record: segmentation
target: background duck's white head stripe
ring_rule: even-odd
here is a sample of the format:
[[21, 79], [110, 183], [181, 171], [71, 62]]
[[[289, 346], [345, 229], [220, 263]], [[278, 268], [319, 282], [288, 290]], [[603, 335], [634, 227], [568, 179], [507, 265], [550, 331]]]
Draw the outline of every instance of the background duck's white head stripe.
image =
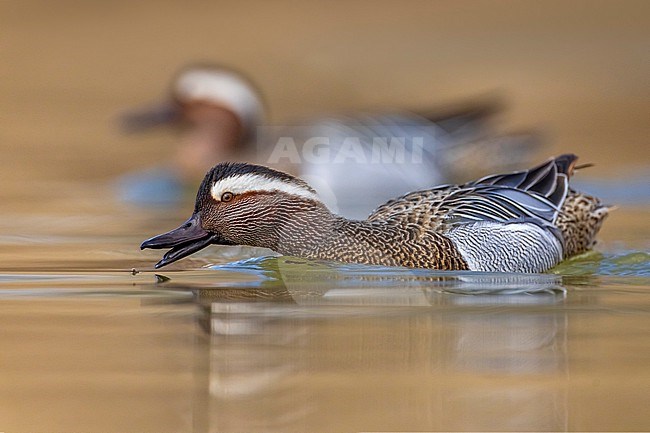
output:
[[257, 127], [264, 121], [264, 107], [258, 94], [253, 86], [245, 78], [234, 72], [223, 69], [204, 67], [206, 68], [193, 68], [182, 73], [177, 79], [174, 85], [176, 97], [184, 101], [206, 100], [224, 106], [234, 112], [242, 122], [245, 129], [254, 133]]
[[223, 193], [228, 192], [235, 194], [241, 194], [247, 192], [274, 192], [279, 191], [298, 196], [312, 200], [318, 200], [317, 195], [306, 186], [303, 186], [297, 183], [275, 178], [270, 178], [262, 175], [250, 173], [238, 174], [222, 179], [216, 181], [211, 188], [211, 194], [214, 199], [220, 201]]

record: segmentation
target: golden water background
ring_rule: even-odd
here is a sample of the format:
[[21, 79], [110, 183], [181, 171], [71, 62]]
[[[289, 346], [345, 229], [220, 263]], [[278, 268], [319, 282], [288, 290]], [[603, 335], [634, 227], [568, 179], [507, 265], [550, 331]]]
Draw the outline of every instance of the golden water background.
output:
[[338, 431], [650, 430], [650, 353], [648, 277], [650, 230], [646, 205], [626, 204], [613, 214], [603, 230], [601, 252], [622, 255], [614, 270], [635, 269], [631, 276], [599, 276], [599, 260], [592, 261], [596, 274], [562, 280], [566, 294], [481, 297], [433, 292], [430, 285], [406, 287], [397, 280], [341, 288], [336, 280], [306, 296], [261, 281], [257, 273], [196, 268], [246, 257], [248, 252], [207, 250], [165, 274], [172, 281], [158, 283], [151, 268], [159, 254], [138, 251], [140, 240], [172, 227], [185, 218], [191, 202], [172, 210], [144, 209], [118, 202], [110, 183], [117, 175], [168, 161], [178, 136], [166, 128], [139, 136], [121, 136], [114, 121], [124, 110], [163, 98], [170, 75], [187, 62], [203, 60], [225, 63], [247, 72], [264, 91], [274, 123], [321, 112], [375, 108], [426, 108], [473, 97], [495, 95], [508, 105], [498, 122], [504, 130], [535, 129], [544, 132], [548, 146], [540, 157], [570, 151], [595, 164], [584, 176], [621, 181], [646, 174], [650, 161], [650, 61], [650, 3], [645, 1], [491, 1], [326, 2], [198, 1], [89, 2], [0, 1], [0, 390], [0, 431], [8, 433]]

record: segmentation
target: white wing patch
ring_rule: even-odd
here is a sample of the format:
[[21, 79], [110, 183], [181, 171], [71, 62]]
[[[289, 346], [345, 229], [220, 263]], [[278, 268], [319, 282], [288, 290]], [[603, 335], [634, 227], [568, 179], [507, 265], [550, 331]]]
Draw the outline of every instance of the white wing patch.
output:
[[314, 192], [295, 184], [277, 179], [273, 179], [255, 174], [249, 173], [245, 174], [232, 176], [215, 182], [211, 189], [211, 195], [215, 200], [220, 201], [223, 193], [228, 192], [235, 194], [240, 194], [248, 192], [275, 192], [279, 191], [298, 196], [311, 200], [320, 200]]

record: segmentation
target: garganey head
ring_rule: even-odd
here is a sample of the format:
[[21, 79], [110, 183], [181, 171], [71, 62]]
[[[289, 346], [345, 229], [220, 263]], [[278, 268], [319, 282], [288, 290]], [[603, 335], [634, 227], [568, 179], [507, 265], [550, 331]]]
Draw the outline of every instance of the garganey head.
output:
[[146, 106], [121, 116], [121, 125], [125, 132], [140, 132], [159, 125], [170, 125], [180, 128], [183, 132], [179, 137], [173, 164], [175, 175], [186, 181], [193, 180], [202, 175], [217, 161], [250, 159], [249, 153], [255, 150], [253, 145], [257, 143], [258, 130], [264, 123], [265, 110], [261, 95], [254, 84], [241, 73], [232, 69], [221, 66], [207, 65], [192, 65], [185, 68], [175, 75], [171, 83], [168, 97], [163, 102]]
[[320, 218], [327, 219], [331, 214], [317, 196], [316, 192], [303, 181], [292, 176], [263, 166], [241, 163], [221, 163], [212, 168], [205, 177], [198, 191], [193, 214], [184, 224], [173, 230], [146, 240], [141, 244], [141, 248], [170, 249], [154, 267], [159, 268], [196, 252], [211, 244], [230, 245], [245, 245], [270, 248], [279, 251], [284, 237], [295, 235], [304, 226], [310, 226]]
[[173, 78], [170, 87], [170, 96], [167, 101], [149, 106], [126, 114], [122, 117], [122, 125], [126, 131], [138, 131], [158, 125], [183, 121], [196, 125], [211, 123], [221, 127], [230, 122], [238, 127], [244, 140], [254, 138], [257, 128], [264, 122], [265, 110], [261, 95], [254, 83], [236, 70], [222, 66], [200, 64], [188, 66], [180, 70]]

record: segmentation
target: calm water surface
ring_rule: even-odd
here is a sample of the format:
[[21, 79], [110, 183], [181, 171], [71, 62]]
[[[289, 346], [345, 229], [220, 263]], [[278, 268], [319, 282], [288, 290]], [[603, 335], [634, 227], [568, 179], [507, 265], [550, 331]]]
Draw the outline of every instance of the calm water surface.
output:
[[139, 241], [184, 221], [189, 204], [176, 211], [132, 208], [110, 201], [111, 190], [67, 185], [65, 196], [53, 198], [41, 192], [53, 185], [42, 185], [5, 199], [0, 229], [0, 343], [3, 349], [0, 359], [0, 432], [289, 432], [490, 430], [649, 430], [650, 396], [650, 241], [647, 208], [621, 208], [608, 222], [599, 251], [566, 263], [547, 275], [446, 273], [343, 265], [268, 256], [268, 251], [213, 247], [168, 269], [152, 271], [160, 252], [139, 252]]

